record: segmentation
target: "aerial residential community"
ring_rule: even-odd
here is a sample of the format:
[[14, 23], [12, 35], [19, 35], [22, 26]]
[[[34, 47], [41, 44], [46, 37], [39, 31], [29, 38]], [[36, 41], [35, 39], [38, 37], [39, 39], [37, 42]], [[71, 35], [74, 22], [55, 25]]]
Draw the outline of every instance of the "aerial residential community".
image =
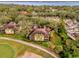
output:
[[15, 1], [17, 2], [0, 2], [0, 58], [79, 58], [79, 2], [47, 2], [19, 2]]

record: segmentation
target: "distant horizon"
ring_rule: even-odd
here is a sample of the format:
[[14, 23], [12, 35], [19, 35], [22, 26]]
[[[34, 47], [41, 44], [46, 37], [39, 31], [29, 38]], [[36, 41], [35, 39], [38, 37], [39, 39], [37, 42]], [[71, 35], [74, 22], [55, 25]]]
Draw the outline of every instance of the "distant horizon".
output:
[[55, 6], [79, 6], [79, 1], [0, 1], [0, 4], [11, 4], [24, 5], [31, 5], [38, 6], [42, 5]]

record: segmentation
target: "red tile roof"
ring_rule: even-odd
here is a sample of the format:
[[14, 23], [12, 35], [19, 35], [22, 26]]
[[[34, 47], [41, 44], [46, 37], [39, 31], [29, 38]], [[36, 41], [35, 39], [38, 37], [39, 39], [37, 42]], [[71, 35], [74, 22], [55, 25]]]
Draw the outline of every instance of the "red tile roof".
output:
[[14, 22], [9, 22], [9, 23], [4, 25], [5, 28], [11, 28], [15, 29], [16, 27], [16, 23]]

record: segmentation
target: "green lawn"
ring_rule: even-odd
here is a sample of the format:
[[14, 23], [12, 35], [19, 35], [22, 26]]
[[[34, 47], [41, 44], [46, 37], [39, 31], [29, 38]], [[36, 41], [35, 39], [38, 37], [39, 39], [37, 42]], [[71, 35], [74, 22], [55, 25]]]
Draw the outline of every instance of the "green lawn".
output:
[[0, 37], [8, 37], [20, 40], [25, 41], [26, 41], [40, 45], [48, 48], [49, 46], [49, 41], [32, 41], [26, 38], [21, 35], [16, 34], [10, 35], [4, 34], [0, 34]]
[[6, 44], [1, 46], [0, 44], [0, 58], [4, 57], [8, 58], [12, 57], [10, 58], [15, 57], [17, 57], [24, 54], [25, 51], [30, 51], [37, 54], [42, 56], [45, 57], [50, 57], [48, 58], [52, 57], [52, 56], [45, 52], [39, 49], [37, 49], [33, 47], [26, 45], [16, 42], [8, 40], [2, 40], [1, 38], [0, 43], [1, 44]]
[[27, 39], [21, 35], [15, 34], [10, 35], [4, 34], [0, 34], [0, 37], [7, 37], [14, 38], [22, 40]]
[[6, 44], [0, 44], [0, 58], [10, 58], [15, 57], [16, 53], [15, 51], [10, 45]]
[[[8, 40], [0, 40], [0, 44], [6, 44], [5, 46], [2, 46], [0, 45], [0, 59], [1, 57], [5, 57], [8, 58], [8, 57], [16, 57], [23, 53], [25, 50], [26, 49], [25, 45], [11, 41], [8, 41]], [[4, 51], [2, 52], [2, 50]], [[12, 56], [14, 54], [14, 56]], [[3, 47], [1, 48], [1, 47]], [[9, 52], [10, 52], [10, 53]], [[8, 53], [9, 53], [9, 54]], [[4, 55], [3, 54], [4, 54]], [[10, 55], [9, 55], [10, 54]], [[3, 56], [2, 56], [3, 55]], [[5, 55], [6, 55], [6, 56]], [[7, 56], [8, 55], [8, 56]]]

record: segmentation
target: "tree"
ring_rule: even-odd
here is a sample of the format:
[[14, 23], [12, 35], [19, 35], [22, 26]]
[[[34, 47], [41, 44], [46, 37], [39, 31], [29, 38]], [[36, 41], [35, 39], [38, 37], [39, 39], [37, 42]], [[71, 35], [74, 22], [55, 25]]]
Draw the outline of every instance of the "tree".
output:
[[26, 20], [28, 18], [24, 15], [19, 15], [15, 18], [15, 22], [20, 22], [18, 21]]
[[13, 19], [9, 18], [11, 17], [6, 16], [2, 16], [0, 19], [0, 23], [3, 24]]

